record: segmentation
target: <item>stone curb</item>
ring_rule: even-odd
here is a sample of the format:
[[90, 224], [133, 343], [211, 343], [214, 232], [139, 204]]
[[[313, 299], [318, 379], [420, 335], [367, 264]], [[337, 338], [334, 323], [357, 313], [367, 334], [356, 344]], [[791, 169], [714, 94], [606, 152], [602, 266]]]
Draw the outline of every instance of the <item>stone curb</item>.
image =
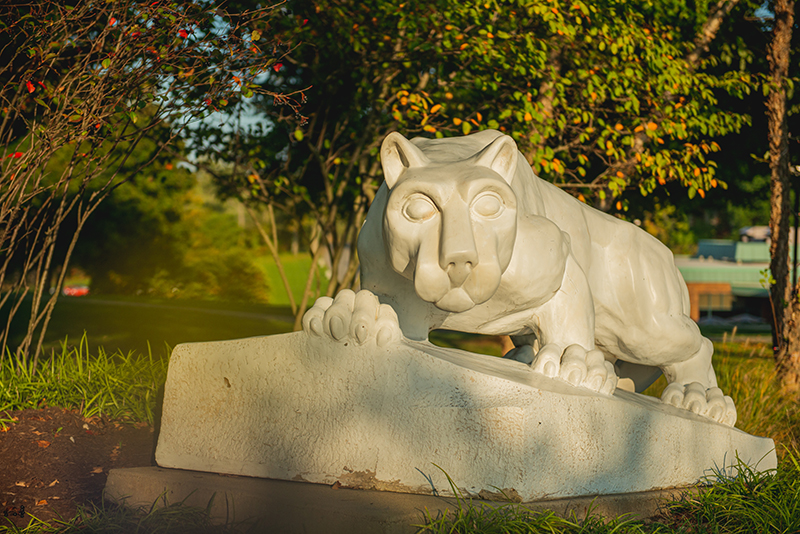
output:
[[[171, 504], [182, 502], [188, 506], [206, 508], [213, 497], [210, 509], [212, 519], [217, 523], [248, 521], [269, 532], [292, 533], [377, 533], [386, 534], [413, 533], [419, 529], [413, 525], [425, 524], [425, 512], [435, 518], [458, 507], [456, 499], [421, 495], [365, 490], [354, 490], [316, 484], [244, 477], [156, 467], [111, 469], [104, 492], [104, 499], [131, 507], [149, 507], [155, 502]], [[648, 518], [657, 514], [664, 502], [681, 498], [681, 494], [697, 492], [697, 488], [674, 488], [644, 492], [535, 501], [523, 505], [534, 511], [550, 510], [563, 517], [585, 517], [589, 511], [607, 517], [617, 517], [626, 513], [633, 517]], [[496, 507], [505, 503], [472, 499], [473, 504]]]

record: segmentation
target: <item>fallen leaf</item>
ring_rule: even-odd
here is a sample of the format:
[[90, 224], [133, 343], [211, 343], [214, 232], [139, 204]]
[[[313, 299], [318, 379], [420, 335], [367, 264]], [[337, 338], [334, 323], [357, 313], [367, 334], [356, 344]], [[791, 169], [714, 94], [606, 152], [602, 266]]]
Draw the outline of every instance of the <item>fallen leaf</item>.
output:
[[36, 435], [40, 435], [44, 434], [43, 432], [35, 431], [32, 432]]
[[103, 468], [101, 467], [96, 467], [90, 472], [93, 474], [99, 474], [103, 472]]
[[52, 487], [56, 484], [59, 483], [58, 479], [56, 479], [46, 487]]
[[36, 502], [37, 507], [38, 506], [46, 505], [47, 504], [47, 500], [43, 499]]
[[41, 448], [45, 448], [49, 447], [51, 443], [47, 441], [41, 440], [39, 441], [38, 442], [38, 446]]
[[70, 441], [74, 443], [75, 443], [74, 437], [70, 436]]
[[28, 487], [28, 484], [23, 481], [19, 482], [16, 482], [15, 485], [21, 487]]

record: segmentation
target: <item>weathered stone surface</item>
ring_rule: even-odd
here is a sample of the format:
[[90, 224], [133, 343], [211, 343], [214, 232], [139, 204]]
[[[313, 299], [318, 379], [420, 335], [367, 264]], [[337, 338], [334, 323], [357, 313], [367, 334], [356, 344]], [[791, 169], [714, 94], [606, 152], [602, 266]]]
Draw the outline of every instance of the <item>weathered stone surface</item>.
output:
[[404, 340], [380, 348], [372, 337], [361, 346], [353, 341], [341, 343], [300, 333], [178, 346], [173, 353], [166, 385], [161, 431], [156, 453], [157, 464], [164, 467], [341, 485], [349, 487], [419, 493], [451, 494], [443, 469], [460, 489], [473, 493], [514, 490], [522, 500], [632, 492], [692, 484], [717, 468], [728, 469], [737, 457], [762, 471], [776, 466], [773, 440], [752, 436], [653, 399], [619, 390], [611, 397], [540, 375], [523, 363], [436, 347], [429, 343]]

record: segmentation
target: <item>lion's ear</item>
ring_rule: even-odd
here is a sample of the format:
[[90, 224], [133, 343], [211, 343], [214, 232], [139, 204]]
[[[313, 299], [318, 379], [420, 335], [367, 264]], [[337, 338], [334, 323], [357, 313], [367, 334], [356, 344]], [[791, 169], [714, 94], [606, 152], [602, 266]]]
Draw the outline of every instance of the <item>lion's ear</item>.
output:
[[518, 152], [516, 144], [510, 136], [505, 135], [501, 135], [481, 151], [476, 158], [475, 164], [490, 168], [502, 176], [507, 183], [511, 184], [516, 171]]
[[429, 161], [422, 151], [403, 136], [396, 132], [392, 132], [384, 140], [381, 147], [381, 161], [387, 186], [391, 189], [397, 182], [403, 172], [408, 168], [425, 166]]

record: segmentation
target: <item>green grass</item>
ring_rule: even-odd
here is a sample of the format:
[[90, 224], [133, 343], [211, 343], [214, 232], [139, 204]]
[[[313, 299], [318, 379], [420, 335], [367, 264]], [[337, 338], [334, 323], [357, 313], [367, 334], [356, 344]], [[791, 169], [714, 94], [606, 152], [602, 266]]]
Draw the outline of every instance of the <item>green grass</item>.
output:
[[30, 364], [26, 366], [18, 364], [8, 355], [0, 361], [0, 426], [4, 425], [2, 415], [7, 411], [41, 407], [45, 405], [79, 410], [84, 417], [103, 416], [123, 421], [142, 421], [152, 424], [157, 406], [157, 393], [166, 380], [167, 362], [166, 358], [154, 358], [151, 353], [143, 355], [117, 353], [109, 354], [103, 350], [91, 355], [87, 340], [84, 336], [76, 347], [69, 347], [65, 341], [59, 352], [53, 351], [41, 361], [37, 373], [33, 375]]

